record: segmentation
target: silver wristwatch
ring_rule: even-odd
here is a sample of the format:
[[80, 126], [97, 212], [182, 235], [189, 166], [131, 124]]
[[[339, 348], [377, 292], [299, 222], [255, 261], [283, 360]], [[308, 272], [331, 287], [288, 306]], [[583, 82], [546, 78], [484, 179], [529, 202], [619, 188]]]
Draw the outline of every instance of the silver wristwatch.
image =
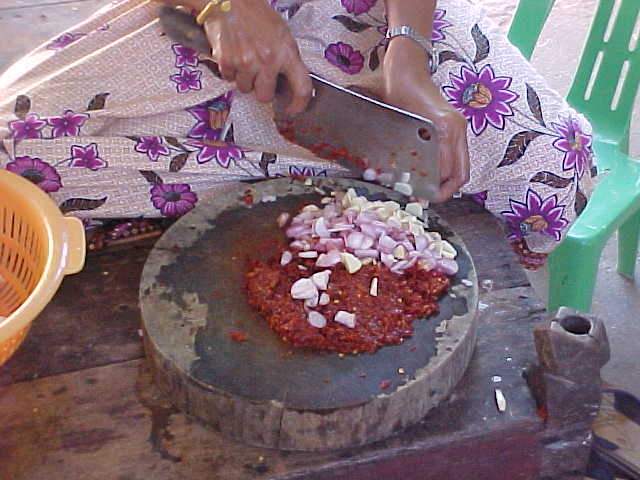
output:
[[398, 25], [400, 26], [395, 26], [388, 29], [386, 34], [386, 38], [390, 39], [397, 36], [405, 36], [412, 39], [420, 45], [428, 54], [433, 62], [435, 62], [435, 53], [433, 48], [431, 42], [421, 35], [411, 27], [407, 25]]

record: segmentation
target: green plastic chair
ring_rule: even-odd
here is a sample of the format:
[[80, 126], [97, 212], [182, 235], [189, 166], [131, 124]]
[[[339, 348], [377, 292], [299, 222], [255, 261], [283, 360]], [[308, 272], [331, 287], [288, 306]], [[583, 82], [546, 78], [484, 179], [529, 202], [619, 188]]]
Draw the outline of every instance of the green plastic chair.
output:
[[[618, 230], [618, 272], [632, 279], [634, 275], [640, 228], [640, 161], [628, 156], [630, 124], [634, 101], [640, 80], [640, 42], [632, 43], [634, 28], [640, 27], [640, 0], [622, 0], [616, 17], [614, 10], [615, 0], [600, 0], [580, 63], [567, 99], [570, 105], [582, 113], [591, 121], [594, 131], [593, 145], [600, 173], [605, 174], [599, 182], [583, 212], [572, 226], [566, 237], [549, 257], [550, 275], [548, 309], [552, 311], [561, 306], [567, 306], [587, 312], [591, 309], [592, 297], [602, 250], [609, 237]], [[510, 41], [519, 48], [526, 57], [530, 57], [555, 0], [520, 0], [509, 34]]]

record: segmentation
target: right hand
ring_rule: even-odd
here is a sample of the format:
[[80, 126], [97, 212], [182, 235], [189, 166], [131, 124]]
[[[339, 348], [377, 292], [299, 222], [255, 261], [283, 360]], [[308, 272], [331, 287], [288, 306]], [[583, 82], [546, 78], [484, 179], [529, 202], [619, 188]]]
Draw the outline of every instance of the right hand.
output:
[[287, 78], [294, 95], [287, 111], [291, 116], [300, 113], [306, 108], [311, 96], [312, 86], [307, 69], [301, 60], [298, 48], [284, 20], [263, 0], [231, 0], [231, 9], [228, 13], [214, 12], [205, 20], [204, 27], [212, 49], [212, 56], [218, 64], [222, 77], [228, 81], [234, 81], [241, 92], [246, 93], [254, 92], [258, 101], [268, 103], [272, 101], [275, 93], [278, 74], [284, 74]]
[[440, 143], [440, 156], [439, 161], [441, 180], [440, 191], [434, 202], [444, 202], [468, 182], [470, 173], [470, 161], [466, 134], [468, 124], [464, 116], [442, 97], [438, 88], [433, 82], [427, 67], [425, 52], [411, 39], [397, 37], [390, 41], [383, 63], [383, 76], [384, 98], [386, 102], [430, 119], [438, 132]]

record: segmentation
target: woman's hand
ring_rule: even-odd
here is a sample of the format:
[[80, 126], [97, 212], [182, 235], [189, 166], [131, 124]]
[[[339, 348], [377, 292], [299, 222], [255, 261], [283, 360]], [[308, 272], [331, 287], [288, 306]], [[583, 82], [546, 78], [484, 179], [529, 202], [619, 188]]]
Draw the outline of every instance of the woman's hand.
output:
[[383, 89], [384, 100], [388, 103], [432, 120], [439, 135], [440, 155], [439, 159], [441, 180], [440, 195], [433, 201], [442, 202], [447, 200], [469, 180], [470, 165], [466, 134], [467, 130], [467, 120], [443, 98], [438, 89], [433, 83], [428, 69], [426, 53], [417, 43], [407, 37], [394, 37], [390, 42], [383, 64]]
[[225, 80], [234, 81], [241, 92], [246, 93], [254, 91], [258, 101], [266, 103], [271, 102], [274, 96], [278, 74], [285, 74], [293, 92], [293, 97], [287, 112], [292, 115], [303, 112], [311, 96], [312, 86], [307, 69], [301, 60], [297, 45], [283, 19], [263, 0], [232, 0], [231, 10], [225, 13], [215, 12], [208, 17], [204, 25], [212, 50], [212, 56], [218, 64], [221, 74]]

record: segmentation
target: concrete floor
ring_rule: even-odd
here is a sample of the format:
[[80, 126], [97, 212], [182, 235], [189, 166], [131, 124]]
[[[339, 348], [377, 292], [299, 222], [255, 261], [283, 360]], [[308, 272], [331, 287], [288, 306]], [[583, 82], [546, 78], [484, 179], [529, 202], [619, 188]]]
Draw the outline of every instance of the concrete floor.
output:
[[[636, 282], [629, 281], [618, 275], [615, 268], [617, 253], [615, 237], [607, 245], [604, 252], [597, 284], [593, 312], [605, 319], [612, 349], [612, 359], [604, 369], [605, 379], [640, 395], [640, 373], [638, 347], [640, 340], [640, 273], [636, 274]], [[76, 23], [110, 0], [3, 0], [0, 4], [0, 29], [3, 33], [3, 40], [0, 44], [0, 72], [4, 71], [13, 61], [47, 39]], [[558, 0], [532, 61], [553, 87], [563, 94], [568, 91], [589, 25], [598, 0]], [[487, 8], [487, 12], [504, 30], [508, 28], [518, 0], [475, 0]], [[640, 158], [640, 108], [636, 105], [632, 136], [632, 153]]]

